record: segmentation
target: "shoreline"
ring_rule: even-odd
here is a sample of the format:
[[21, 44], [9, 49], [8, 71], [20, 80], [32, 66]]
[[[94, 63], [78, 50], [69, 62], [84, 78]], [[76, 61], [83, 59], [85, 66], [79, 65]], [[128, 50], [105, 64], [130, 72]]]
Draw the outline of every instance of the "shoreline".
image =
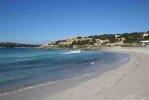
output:
[[[80, 76], [74, 77], [72, 79], [60, 80], [62, 81], [49, 82], [44, 84], [40, 84], [32, 87], [28, 87], [24, 89], [24, 88], [13, 92], [7, 93], [1, 94], [0, 99], [4, 100], [8, 100], [8, 98], [18, 97], [19, 98], [11, 99], [14, 100], [18, 100], [23, 97], [20, 97], [20, 95], [24, 95], [24, 99], [22, 100], [26, 100], [26, 97], [31, 99], [28, 100], [33, 100], [34, 98], [35, 97], [31, 95], [33, 95], [44, 95], [43, 98], [48, 95], [51, 95], [59, 92], [65, 90], [69, 89], [69, 88], [77, 86], [77, 85], [87, 81], [96, 77], [98, 77], [104, 73], [108, 72], [108, 71], [116, 69], [118, 66], [119, 68], [119, 64], [121, 65], [127, 63], [127, 60], [129, 59], [126, 59], [123, 61], [116, 60], [117, 63], [113, 65], [115, 67], [109, 67], [109, 69], [107, 65], [107, 68], [102, 69], [102, 72], [97, 70], [96, 72], [87, 73]], [[32, 94], [30, 95], [26, 95], [26, 93], [30, 93]], [[44, 89], [46, 88], [47, 89], [46, 94], [45, 91]], [[42, 100], [38, 98], [38, 99], [36, 98], [36, 100]], [[118, 53], [114, 55], [119, 55], [119, 53]], [[37, 92], [42, 92], [41, 94]], [[98, 62], [99, 61], [95, 62], [98, 63]], [[106, 59], [108, 56], [105, 58]], [[34, 91], [33, 93], [31, 92]], [[124, 59], [123, 57], [122, 59]], [[96, 64], [95, 66], [97, 66]], [[41, 97], [43, 96], [39, 96]], [[128, 55], [127, 56], [128, 58]], [[44, 92], [43, 92], [42, 91], [44, 91]]]
[[149, 99], [148, 94], [149, 96], [149, 78], [148, 80], [149, 70], [148, 66], [149, 64], [148, 60], [149, 58], [149, 49], [147, 48], [135, 48], [130, 49], [126, 48], [121, 48], [117, 49], [113, 48], [109, 50], [106, 51], [113, 52], [127, 53], [131, 55], [130, 60], [128, 63], [122, 65], [115, 69], [111, 70], [105, 72], [100, 75], [92, 76], [82, 79], [77, 79], [65, 81], [60, 83], [44, 86], [39, 87], [32, 89], [23, 90], [23, 91], [17, 93], [13, 93], [9, 95], [4, 96], [0, 96], [0, 99], [5, 100], [16, 100], [27, 100], [83, 100], [81, 99], [90, 100], [147, 100]]
[[92, 79], [86, 82], [79, 84], [79, 85], [66, 90], [59, 93], [54, 94], [50, 96], [48, 96], [41, 100], [84, 100], [82, 99], [89, 100], [148, 100], [149, 98], [149, 78], [148, 80], [149, 70], [148, 66], [149, 64], [148, 60], [149, 58], [149, 49], [142, 49], [136, 48], [134, 49], [113, 49], [109, 51], [112, 51], [127, 52], [131, 54], [130, 62], [114, 70], [110, 71], [109, 71], [98, 77]]

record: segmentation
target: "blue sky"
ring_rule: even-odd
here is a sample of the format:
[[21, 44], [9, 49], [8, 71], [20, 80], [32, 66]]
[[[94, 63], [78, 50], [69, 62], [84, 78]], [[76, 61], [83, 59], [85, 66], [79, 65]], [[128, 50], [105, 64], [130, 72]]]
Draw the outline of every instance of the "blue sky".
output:
[[33, 43], [47, 43], [45, 42], [76, 36], [84, 36], [109, 33], [117, 33], [132, 32], [149, 31], [149, 0], [0, 0], [0, 41], [9, 42]]

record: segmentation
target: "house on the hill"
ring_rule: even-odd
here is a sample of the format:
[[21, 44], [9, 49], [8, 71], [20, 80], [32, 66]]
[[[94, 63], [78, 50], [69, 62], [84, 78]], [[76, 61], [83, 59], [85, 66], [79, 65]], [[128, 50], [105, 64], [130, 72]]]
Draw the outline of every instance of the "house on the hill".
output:
[[115, 34], [115, 38], [119, 38], [121, 35], [122, 34]]
[[48, 48], [49, 44], [47, 43], [42, 45], [41, 44], [40, 48]]
[[143, 37], [149, 36], [149, 33], [148, 32], [144, 32], [143, 35]]
[[149, 45], [149, 40], [144, 40], [139, 42], [142, 44], [140, 45], [144, 46]]
[[95, 39], [96, 43], [99, 44], [104, 44], [108, 42], [110, 41], [106, 39], [107, 40]]
[[72, 43], [73, 42], [69, 42], [65, 41], [67, 42], [64, 41], [63, 42], [59, 42], [58, 46], [59, 45], [63, 45], [61, 46], [67, 45], [71, 45]]
[[115, 37], [118, 41], [116, 42], [123, 43], [124, 43], [125, 39], [125, 38], [120, 35], [122, 34], [116, 34]]

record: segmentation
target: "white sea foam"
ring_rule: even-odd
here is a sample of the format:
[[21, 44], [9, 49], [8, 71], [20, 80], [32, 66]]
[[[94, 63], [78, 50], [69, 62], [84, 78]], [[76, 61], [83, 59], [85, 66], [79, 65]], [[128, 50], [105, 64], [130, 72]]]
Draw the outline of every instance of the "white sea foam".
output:
[[95, 64], [95, 62], [91, 62], [90, 64]]
[[71, 51], [63, 53], [61, 54], [72, 54], [81, 53], [81, 50], [74, 50], [72, 51]]
[[129, 60], [129, 56], [128, 58], [122, 59], [121, 62], [128, 60]]
[[94, 74], [96, 72], [91, 72], [77, 77], [72, 78], [74, 79], [77, 79], [88, 76]]
[[67, 78], [66, 80], [56, 81], [49, 82], [41, 84], [35, 85], [36, 86], [31, 86], [19, 89], [15, 91], [8, 92], [0, 94], [0, 96], [8, 95], [11, 94], [22, 91], [23, 90], [25, 90], [39, 87], [48, 85], [58, 83], [56, 82], [61, 82], [69, 80]]

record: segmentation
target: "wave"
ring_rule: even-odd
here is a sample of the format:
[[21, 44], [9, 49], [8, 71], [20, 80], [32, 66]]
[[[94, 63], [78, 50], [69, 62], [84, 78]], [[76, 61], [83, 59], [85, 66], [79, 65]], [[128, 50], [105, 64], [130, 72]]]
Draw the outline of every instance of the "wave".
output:
[[92, 65], [96, 63], [94, 62], [89, 63], [92, 64]]
[[74, 54], [81, 53], [81, 50], [74, 50], [72, 51], [71, 51], [63, 53], [61, 54]]

